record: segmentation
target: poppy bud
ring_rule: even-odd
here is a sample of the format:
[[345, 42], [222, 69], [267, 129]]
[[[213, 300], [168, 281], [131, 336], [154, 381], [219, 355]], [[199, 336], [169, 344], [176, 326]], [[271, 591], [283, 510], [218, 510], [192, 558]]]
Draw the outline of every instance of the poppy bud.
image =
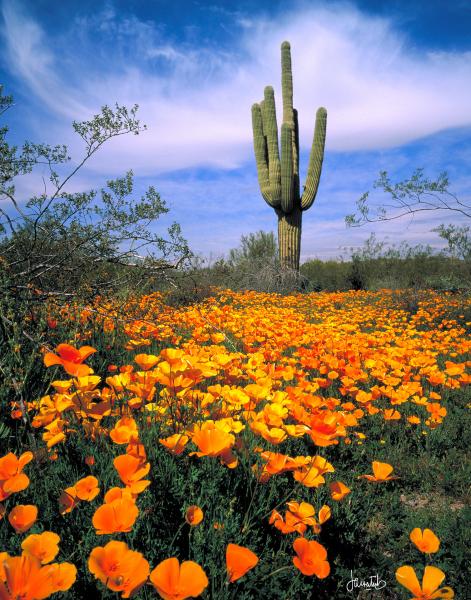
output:
[[188, 507], [186, 511], [185, 518], [186, 522], [191, 526], [195, 526], [201, 523], [203, 519], [204, 514], [201, 508], [195, 505], [191, 505], [193, 506]]

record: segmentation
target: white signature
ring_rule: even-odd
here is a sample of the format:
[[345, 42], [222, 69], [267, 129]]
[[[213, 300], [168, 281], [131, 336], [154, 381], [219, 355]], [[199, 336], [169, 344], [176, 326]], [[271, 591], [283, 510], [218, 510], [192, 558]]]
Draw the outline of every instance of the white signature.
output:
[[346, 587], [348, 592], [352, 592], [356, 589], [373, 589], [378, 590], [382, 589], [387, 586], [385, 580], [380, 579], [378, 574], [372, 575], [365, 579], [357, 578], [353, 576], [353, 571], [351, 571], [351, 579], [347, 583]]

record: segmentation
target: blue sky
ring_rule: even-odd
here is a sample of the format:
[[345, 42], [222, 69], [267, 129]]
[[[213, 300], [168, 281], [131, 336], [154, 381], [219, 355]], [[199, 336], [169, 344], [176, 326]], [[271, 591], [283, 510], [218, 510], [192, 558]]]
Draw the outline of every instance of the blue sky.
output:
[[[359, 247], [371, 232], [393, 244], [400, 242], [442, 244], [432, 229], [440, 223], [459, 222], [452, 214], [436, 213], [425, 219], [389, 222], [357, 229], [345, 229], [344, 216], [354, 210], [356, 198], [371, 187], [381, 169], [387, 170], [394, 181], [408, 176], [419, 166], [432, 178], [447, 169], [454, 191], [463, 199], [470, 199], [471, 123], [471, 4], [466, 0], [393, 1], [365, 0], [356, 2], [256, 0], [206, 2], [202, 0], [108, 1], [0, 0], [0, 81], [15, 98], [15, 107], [5, 114], [11, 141], [29, 140], [68, 144], [75, 161], [82, 155], [80, 140], [75, 139], [70, 122], [90, 118], [104, 104], [140, 104], [140, 118], [149, 127], [142, 135], [119, 138], [104, 148], [70, 185], [70, 191], [99, 186], [132, 167], [139, 189], [153, 184], [171, 208], [168, 219], [156, 224], [157, 229], [173, 219], [179, 222], [194, 252], [216, 259], [238, 244], [241, 235], [261, 229], [276, 231], [276, 215], [260, 196], [253, 155], [250, 105], [262, 98], [264, 85], [273, 84], [278, 105], [281, 97], [280, 43], [286, 39], [291, 41], [295, 105], [299, 110], [302, 177], [305, 173], [316, 109], [323, 104], [328, 110], [327, 142], [323, 173], [316, 202], [303, 216], [302, 259], [338, 257], [345, 247]], [[17, 183], [23, 198], [38, 191], [42, 173]]]

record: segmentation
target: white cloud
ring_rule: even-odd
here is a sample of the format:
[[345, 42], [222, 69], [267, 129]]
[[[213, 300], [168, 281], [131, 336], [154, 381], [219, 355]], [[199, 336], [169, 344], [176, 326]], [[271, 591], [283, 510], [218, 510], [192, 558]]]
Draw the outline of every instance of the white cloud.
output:
[[[390, 21], [366, 15], [347, 3], [314, 8], [302, 4], [275, 18], [246, 19], [238, 13], [240, 30], [239, 43], [230, 53], [212, 48], [182, 45], [165, 38], [161, 26], [128, 17], [122, 20], [109, 6], [95, 18], [83, 18], [74, 24], [82, 29], [83, 54], [65, 46], [65, 40], [47, 36], [39, 25], [21, 11], [18, 3], [9, 1], [3, 4], [4, 37], [11, 67], [56, 116], [72, 120], [94, 114], [103, 103], [140, 103], [142, 119], [150, 129], [138, 138], [115, 140], [94, 164], [97, 169], [111, 168], [120, 171], [131, 162], [148, 174], [207, 165], [230, 169], [252, 159], [250, 106], [262, 97], [264, 84], [273, 84], [280, 107], [280, 42], [289, 38], [292, 48], [295, 104], [299, 110], [302, 147], [308, 151], [312, 137], [314, 115], [318, 106], [325, 105], [329, 110], [327, 144], [328, 151], [389, 148], [444, 129], [471, 124], [471, 52], [453, 53], [419, 51], [411, 47]], [[115, 41], [114, 48], [107, 47], [107, 63], [105, 67], [99, 40], [90, 33], [97, 30], [110, 36], [104, 41]], [[128, 48], [131, 43], [135, 43], [133, 60]]]
[[4, 21], [3, 36], [5, 43], [7, 55], [4, 59], [13, 74], [21, 78], [30, 89], [42, 102], [48, 106], [59, 116], [64, 116], [68, 118], [72, 115], [86, 114], [86, 105], [78, 101], [67, 87], [66, 83], [57, 72], [57, 67], [60, 62], [60, 56], [55, 56], [53, 50], [53, 44], [48, 48], [47, 40], [40, 26], [21, 12], [17, 3], [4, 2], [2, 12]]
[[[139, 136], [127, 136], [111, 141], [72, 184], [74, 190], [103, 185], [103, 180], [133, 168], [138, 179], [150, 181], [169, 202], [172, 219], [179, 221], [194, 251], [219, 254], [237, 245], [241, 235], [261, 229], [276, 230], [276, 214], [262, 201], [254, 173], [250, 106], [262, 98], [264, 85], [273, 84], [279, 110], [281, 103], [280, 43], [287, 38], [292, 46], [295, 105], [299, 111], [304, 163], [311, 144], [315, 112], [320, 104], [328, 107], [327, 167], [335, 152], [380, 150], [373, 154], [356, 153], [357, 160], [324, 171], [316, 205], [304, 215], [302, 257], [337, 258], [343, 246], [360, 246], [372, 231], [391, 236], [391, 241], [432, 242], [440, 240], [429, 230], [444, 220], [442, 214], [409, 224], [397, 221], [359, 230], [345, 230], [343, 215], [353, 211], [356, 198], [370, 187], [378, 168], [404, 170], [410, 157], [397, 148], [414, 140], [447, 129], [471, 125], [471, 52], [427, 52], [413, 47], [390, 20], [371, 17], [348, 4], [330, 4], [323, 7], [291, 6], [286, 14], [261, 18], [234, 13], [234, 21], [239, 27], [238, 42], [231, 50], [179, 42], [167, 35], [162, 23], [145, 22], [133, 17], [122, 17], [108, 4], [97, 14], [74, 20], [72, 30], [50, 35], [24, 11], [16, 0], [6, 0], [2, 6], [4, 21], [2, 35], [8, 66], [31, 93], [31, 99], [50, 110], [47, 120], [37, 121], [41, 141], [68, 143], [77, 159], [81, 154], [80, 141], [73, 142], [70, 121], [90, 118], [104, 103], [140, 104], [140, 118], [149, 128]], [[443, 150], [430, 145], [415, 167], [443, 161]], [[187, 171], [206, 166], [221, 170], [216, 178], [202, 179]], [[20, 191], [27, 195], [37, 190], [35, 178], [26, 178]], [[470, 148], [457, 149], [455, 159], [464, 163]], [[249, 165], [252, 172], [230, 173], [234, 169]]]

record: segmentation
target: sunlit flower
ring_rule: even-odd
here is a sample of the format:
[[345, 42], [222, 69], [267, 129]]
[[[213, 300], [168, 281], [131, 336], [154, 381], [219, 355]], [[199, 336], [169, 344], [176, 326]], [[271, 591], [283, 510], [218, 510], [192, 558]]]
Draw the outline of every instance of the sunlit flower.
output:
[[35, 505], [16, 505], [11, 511], [8, 516], [8, 520], [17, 533], [23, 533], [32, 527], [37, 520], [38, 510]]
[[103, 547], [97, 547], [92, 550], [88, 562], [88, 567], [91, 573], [111, 590], [117, 592], [121, 592], [121, 598], [130, 598], [144, 585], [148, 577], [150, 569], [149, 564], [145, 559], [141, 553], [129, 549], [126, 543], [114, 540], [109, 542]]
[[44, 565], [50, 562], [55, 558], [59, 551], [59, 547], [58, 545], [60, 538], [55, 532], [46, 531], [40, 534], [31, 534], [22, 542], [21, 547], [25, 553], [35, 557]]
[[390, 476], [394, 468], [389, 464], [375, 461], [372, 463], [373, 475], [362, 475], [359, 477], [375, 482], [380, 482], [398, 479], [398, 476]]
[[254, 554], [250, 549], [231, 543], [227, 545], [226, 554], [226, 565], [228, 576], [228, 581], [233, 582], [244, 576], [247, 572], [256, 566], [259, 560], [256, 554]]
[[98, 535], [109, 534], [117, 532], [130, 532], [140, 512], [135, 503], [132, 499], [123, 498], [111, 501], [101, 506], [96, 510], [92, 519], [92, 523]]
[[100, 490], [98, 486], [98, 481], [96, 477], [92, 476], [88, 476], [78, 481], [75, 485], [75, 492], [77, 497], [81, 500], [91, 501], [99, 494]]
[[294, 565], [305, 575], [310, 576], [315, 575], [321, 579], [327, 577], [330, 572], [330, 566], [327, 560], [327, 554], [326, 550], [322, 545], [315, 541], [308, 541], [305, 537], [301, 537], [294, 540], [293, 547], [297, 555], [293, 560]]
[[343, 483], [339, 481], [334, 481], [336, 482], [331, 482], [329, 486], [331, 494], [331, 498], [335, 501], [340, 501], [351, 492], [350, 488], [349, 488]]
[[23, 468], [33, 459], [33, 453], [29, 451], [25, 452], [18, 458], [12, 452], [0, 458], [0, 501], [4, 500], [14, 493], [22, 491], [28, 487], [30, 481], [27, 475], [22, 472]]
[[[4, 553], [2, 557], [2, 563], [0, 571], [0, 600], [41, 600], [58, 591], [67, 591], [76, 579], [76, 567], [69, 563], [55, 564], [42, 566], [37, 558], [29, 554], [24, 554], [19, 557], [11, 557]], [[60, 580], [56, 575], [59, 566], [63, 569], [63, 576]]]
[[54, 593], [67, 591], [73, 585], [76, 580], [77, 570], [74, 564], [66, 562], [62, 563], [55, 563], [47, 565], [47, 571], [46, 573]]
[[439, 589], [439, 587], [445, 578], [445, 574], [439, 569], [433, 566], [426, 566], [423, 575], [422, 584], [419, 583], [418, 578], [412, 566], [403, 566], [396, 570], [396, 578], [399, 583], [411, 592], [414, 596], [409, 600], [424, 600], [447, 599], [455, 598], [452, 588], [446, 587]]
[[227, 433], [216, 427], [212, 427], [199, 430], [193, 435], [192, 440], [194, 444], [198, 447], [199, 451], [189, 454], [191, 455], [195, 454], [199, 457], [207, 456], [210, 457], [219, 457], [223, 463], [232, 468], [237, 466], [237, 459], [232, 453], [231, 449], [235, 441], [234, 435]]
[[440, 545], [440, 541], [438, 537], [434, 534], [432, 530], [428, 529], [422, 530], [418, 528], [414, 528], [410, 534], [410, 539], [422, 553], [434, 553], [438, 551]]
[[180, 564], [177, 558], [168, 558], [160, 563], [150, 574], [150, 581], [159, 595], [165, 600], [182, 600], [199, 596], [205, 589], [209, 583], [208, 579], [203, 569], [196, 563], [192, 561], [185, 561]]
[[147, 371], [153, 367], [158, 363], [160, 359], [158, 356], [147, 354], [139, 354], [134, 357], [134, 360], [143, 371]]
[[185, 447], [189, 440], [189, 438], [187, 435], [179, 434], [173, 434], [173, 435], [163, 439], [159, 439], [159, 442], [164, 446], [171, 452], [176, 455], [180, 455], [183, 451]]
[[71, 512], [77, 505], [79, 501], [75, 487], [67, 487], [61, 494], [59, 498], [59, 512], [63, 515]]
[[130, 490], [134, 494], [138, 494], [145, 490], [150, 485], [150, 481], [142, 479], [149, 473], [150, 468], [150, 464], [144, 462], [138, 458], [127, 454], [118, 456], [114, 459], [113, 463], [121, 480]]
[[138, 439], [139, 435], [136, 421], [130, 417], [123, 417], [117, 421], [114, 427], [110, 432], [110, 436], [114, 443], [119, 444], [128, 444], [130, 441]]
[[84, 346], [78, 349], [68, 344], [59, 344], [56, 349], [57, 355], [53, 353], [49, 352], [44, 355], [44, 363], [46, 367], [54, 365], [62, 365], [67, 373], [72, 376], [77, 377], [85, 376], [90, 374], [93, 372], [91, 368], [86, 365], [82, 364], [90, 355], [96, 352], [96, 349], [89, 346]]

